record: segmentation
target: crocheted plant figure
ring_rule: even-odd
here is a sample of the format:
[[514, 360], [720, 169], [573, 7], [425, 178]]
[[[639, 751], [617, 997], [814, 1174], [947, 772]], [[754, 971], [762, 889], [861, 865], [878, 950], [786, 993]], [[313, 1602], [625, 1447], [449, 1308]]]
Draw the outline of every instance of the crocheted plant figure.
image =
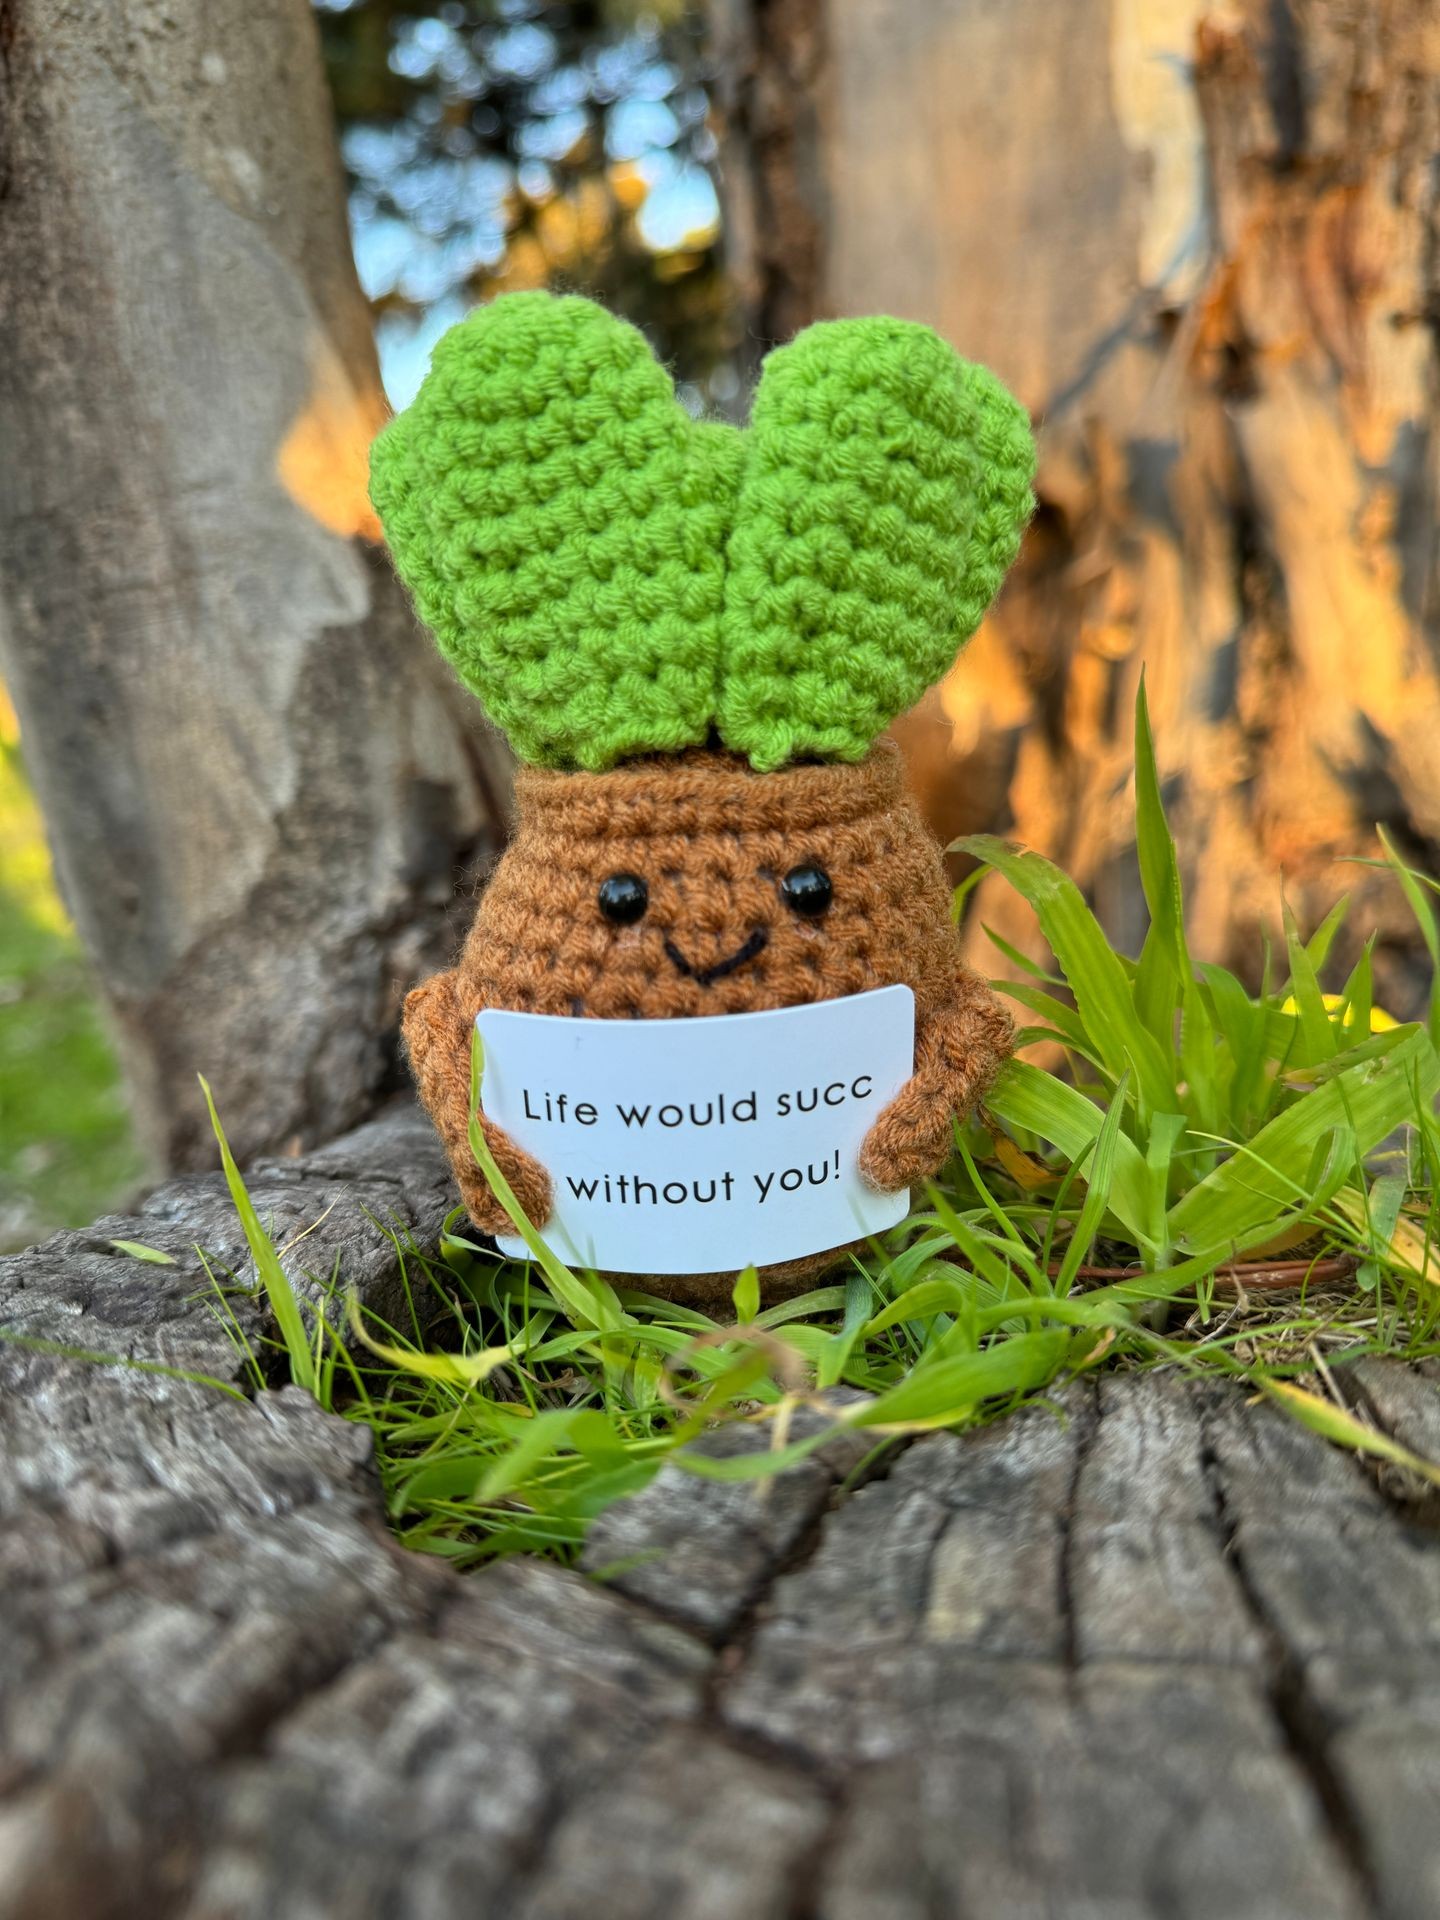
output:
[[[977, 1101], [1009, 1051], [1011, 1023], [987, 988], [960, 964], [940, 852], [904, 792], [898, 750], [876, 736], [945, 672], [997, 593], [1032, 507], [1033, 445], [1024, 413], [1002, 386], [923, 326], [882, 317], [818, 323], [766, 358], [748, 429], [691, 419], [640, 334], [586, 299], [520, 292], [479, 309], [442, 338], [417, 400], [382, 433], [372, 451], [372, 493], [401, 577], [448, 660], [509, 736], [520, 759], [517, 832], [484, 893], [458, 965], [408, 994], [403, 1028], [413, 1068], [476, 1225], [491, 1234], [512, 1229], [468, 1147], [471, 1027], [482, 1007], [610, 1019], [693, 1016], [795, 1006], [904, 982], [916, 995], [915, 1075], [872, 1124], [860, 1159], [864, 1178], [891, 1193], [934, 1175], [950, 1151], [952, 1119]], [[489, 1147], [532, 1221], [543, 1226], [552, 1204], [547, 1171], [482, 1114]], [[807, 1284], [842, 1248], [762, 1273], [771, 1297]], [[723, 1299], [734, 1277], [656, 1282], [676, 1298]]]

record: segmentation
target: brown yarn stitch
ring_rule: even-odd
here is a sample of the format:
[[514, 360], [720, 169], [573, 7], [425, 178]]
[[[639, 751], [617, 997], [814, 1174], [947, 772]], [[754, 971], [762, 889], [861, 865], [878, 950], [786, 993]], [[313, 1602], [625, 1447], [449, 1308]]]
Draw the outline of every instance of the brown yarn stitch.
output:
[[[987, 987], [960, 965], [940, 851], [905, 794], [899, 750], [883, 741], [858, 765], [799, 765], [759, 776], [739, 757], [707, 749], [630, 763], [599, 775], [524, 768], [517, 775], [518, 830], [482, 898], [458, 967], [414, 990], [406, 1000], [404, 1032], [420, 1089], [450, 1155], [466, 1206], [483, 1232], [508, 1232], [509, 1221], [474, 1164], [468, 1142], [470, 1034], [482, 1007], [613, 1019], [749, 1012], [839, 998], [887, 984], [909, 984], [917, 998], [915, 1075], [877, 1118], [864, 1142], [860, 1171], [879, 1191], [894, 1191], [932, 1176], [949, 1154], [952, 1116], [974, 1106], [1010, 1050], [1012, 1023]], [[487, 1141], [530, 1218], [542, 1225], [551, 1204], [549, 1176], [533, 1158], [482, 1115]], [[817, 920], [798, 917], [782, 904], [777, 882], [807, 860], [823, 864], [834, 886], [831, 908]], [[636, 874], [648, 883], [649, 909], [632, 927], [612, 926], [597, 910], [597, 890], [607, 875]], [[729, 1273], [622, 1280], [683, 1300], [723, 1306], [735, 1277]], [[797, 1292], [847, 1252], [843, 1247], [761, 1271], [767, 1298]]]

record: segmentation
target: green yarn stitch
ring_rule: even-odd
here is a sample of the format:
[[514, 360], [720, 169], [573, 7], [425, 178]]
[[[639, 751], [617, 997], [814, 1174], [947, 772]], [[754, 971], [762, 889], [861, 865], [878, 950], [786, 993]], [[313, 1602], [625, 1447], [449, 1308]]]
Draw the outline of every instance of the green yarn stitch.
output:
[[883, 728], [944, 674], [985, 613], [1015, 555], [1032, 508], [1033, 442], [1024, 412], [988, 370], [963, 361], [937, 334], [922, 326], [885, 317], [818, 323], [767, 358], [755, 402], [727, 567], [719, 725], [725, 742], [766, 771], [803, 756], [858, 760]]
[[638, 332], [586, 300], [532, 293], [503, 296], [446, 334], [416, 401], [375, 442], [371, 491], [401, 574], [444, 653], [527, 761], [600, 770], [637, 753], [677, 751], [717, 734], [762, 772], [803, 756], [858, 760], [887, 724], [944, 673], [985, 612], [1014, 556], [1032, 504], [1033, 446], [1025, 414], [989, 372], [962, 360], [929, 328], [885, 318], [818, 323], [766, 359], [749, 431], [690, 420]]
[[505, 296], [469, 315], [441, 339], [418, 397], [379, 437], [371, 455], [371, 493], [402, 577], [445, 656], [527, 761], [599, 770], [630, 754], [681, 749], [707, 738], [715, 707], [730, 477], [739, 449], [724, 432], [697, 432], [640, 333], [585, 299], [530, 292]]

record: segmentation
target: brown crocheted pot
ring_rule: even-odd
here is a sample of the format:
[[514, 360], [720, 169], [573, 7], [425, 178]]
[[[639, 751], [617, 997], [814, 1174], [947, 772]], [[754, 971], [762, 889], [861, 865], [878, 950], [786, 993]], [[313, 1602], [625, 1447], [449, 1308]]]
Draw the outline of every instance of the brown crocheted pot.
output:
[[[951, 985], [954, 959], [948, 893], [936, 846], [904, 792], [899, 751], [886, 742], [857, 765], [800, 766], [760, 776], [729, 754], [699, 750], [598, 775], [525, 769], [517, 777], [518, 829], [481, 902], [460, 973], [479, 1004], [547, 1014], [658, 1018], [754, 1011], [830, 999], [901, 981], [916, 989], [918, 1019]], [[789, 911], [780, 892], [784, 876], [806, 863], [822, 864], [833, 885], [833, 904], [820, 920]], [[620, 873], [644, 879], [649, 899], [643, 918], [631, 926], [609, 925], [595, 908], [601, 882]]]
[[[855, 765], [803, 765], [759, 776], [729, 753], [701, 749], [596, 775], [525, 769], [517, 775], [517, 831], [483, 897], [456, 978], [461, 1005], [610, 1019], [679, 1017], [779, 1008], [846, 996], [885, 984], [908, 983], [916, 994], [917, 1031], [954, 993], [956, 951], [940, 851], [904, 791], [900, 752], [886, 741]], [[788, 908], [780, 885], [786, 875], [808, 862], [824, 866], [834, 893], [828, 912], [814, 920]], [[643, 878], [649, 897], [644, 917], [628, 927], [609, 924], [596, 909], [598, 888], [614, 874]], [[847, 1251], [839, 1248], [764, 1273], [768, 1299], [799, 1290]], [[734, 1282], [733, 1272], [656, 1282], [670, 1297], [719, 1305]]]

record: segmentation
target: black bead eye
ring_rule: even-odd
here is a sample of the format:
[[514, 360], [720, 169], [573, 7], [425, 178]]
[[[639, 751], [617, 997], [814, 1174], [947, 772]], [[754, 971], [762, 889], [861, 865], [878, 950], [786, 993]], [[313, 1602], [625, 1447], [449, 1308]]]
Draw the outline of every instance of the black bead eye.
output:
[[631, 873], [619, 873], [608, 876], [598, 888], [598, 903], [600, 912], [605, 919], [618, 926], [627, 926], [638, 922], [646, 912], [648, 904], [648, 888], [644, 879]]
[[831, 880], [823, 866], [813, 862], [807, 862], [789, 870], [780, 883], [780, 895], [789, 909], [804, 918], [815, 918], [824, 914], [832, 904], [833, 890]]

